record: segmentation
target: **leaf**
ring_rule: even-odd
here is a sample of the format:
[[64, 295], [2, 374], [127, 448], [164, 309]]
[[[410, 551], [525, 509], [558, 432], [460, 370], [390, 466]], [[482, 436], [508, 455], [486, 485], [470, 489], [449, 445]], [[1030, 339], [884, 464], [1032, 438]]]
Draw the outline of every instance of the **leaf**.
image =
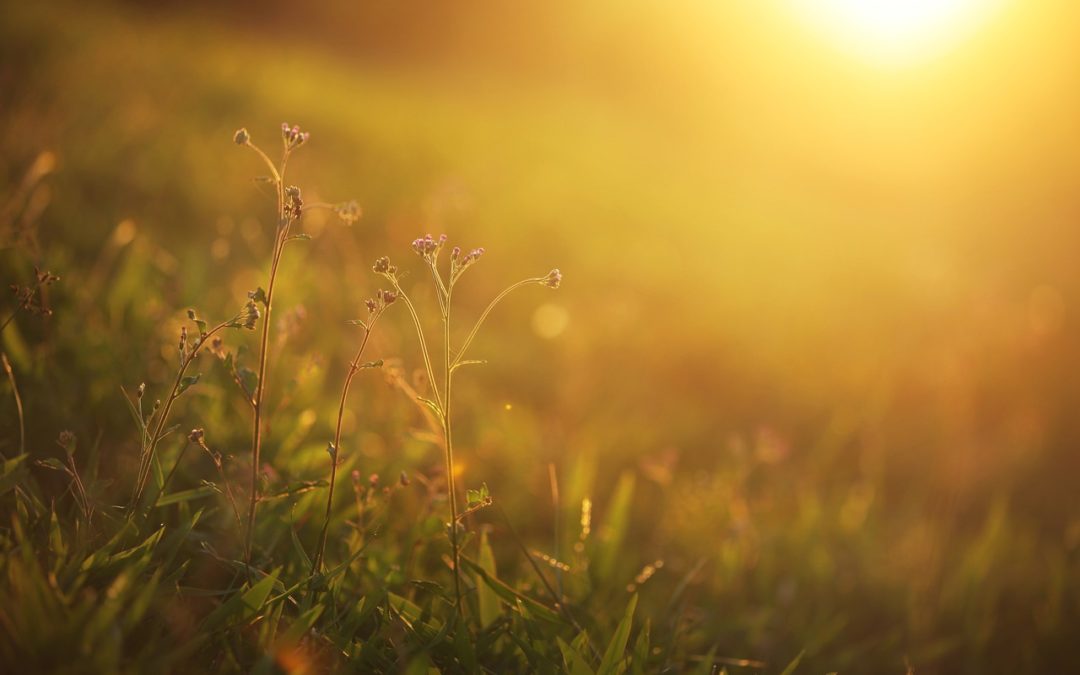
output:
[[576, 649], [564, 641], [561, 637], [557, 637], [557, 643], [562, 653], [564, 662], [566, 667], [566, 672], [570, 675], [594, 675], [594, 672], [588, 664], [587, 659]]
[[798, 654], [792, 662], [782, 671], [781, 675], [793, 675], [798, 666], [805, 655], [805, 650], [804, 650]]
[[442, 413], [441, 409], [438, 404], [431, 400], [423, 397], [417, 397], [417, 400], [427, 406], [437, 417], [441, 417]]
[[360, 319], [353, 319], [348, 321], [345, 323], [352, 325], [359, 325], [368, 330], [368, 324], [364, 321]]
[[650, 643], [651, 619], [647, 618], [643, 627], [639, 632], [633, 651], [631, 666], [631, 672], [635, 675], [644, 675], [650, 651]]
[[609, 504], [607, 516], [600, 534], [600, 544], [597, 556], [597, 571], [601, 578], [610, 577], [615, 570], [615, 564], [621, 557], [621, 548], [627, 532], [630, 520], [630, 514], [635, 485], [635, 475], [629, 470], [621, 475]]
[[[485, 584], [477, 584], [480, 623], [482, 627], [487, 627], [501, 615], [501, 611], [498, 595]], [[495, 558], [489, 542], [487, 530], [481, 531], [477, 564], [491, 578], [497, 578]]]
[[58, 459], [52, 457], [35, 461], [36, 465], [58, 471], [64, 472], [70, 474], [70, 469]]
[[4, 462], [0, 466], [0, 495], [4, 494], [15, 487], [22, 479], [26, 474], [27, 470], [23, 464], [30, 455], [24, 453]]
[[199, 381], [201, 374], [197, 374], [192, 376], [185, 376], [181, 381], [177, 390], [177, 397], [191, 386], [195, 384]]
[[293, 241], [308, 241], [312, 239], [311, 235], [304, 233], [300, 233], [289, 236], [286, 240], [286, 242]]
[[464, 566], [470, 569], [478, 576], [498, 595], [501, 600], [512, 607], [516, 607], [519, 601], [531, 612], [539, 618], [552, 623], [560, 624], [564, 622], [557, 612], [540, 602], [520, 593], [498, 579], [491, 576], [475, 562], [463, 555], [460, 560]]
[[278, 643], [284, 646], [291, 646], [297, 644], [300, 640], [312, 627], [323, 611], [325, 606], [320, 604], [315, 606], [297, 618], [281, 636]]
[[253, 618], [265, 604], [276, 580], [276, 575], [272, 574], [265, 577], [242, 593], [237, 593], [213, 611], [203, 622], [202, 631], [209, 632], [217, 629], [234, 619], [238, 621], [243, 621]]
[[626, 646], [632, 626], [633, 617], [638, 599], [636, 592], [631, 598], [623, 617], [618, 626], [605, 652], [600, 665], [597, 671], [597, 675], [615, 675], [618, 671], [618, 667], [623, 660]]
[[490, 499], [490, 494], [485, 482], [478, 490], [470, 489], [467, 490], [467, 503], [469, 507], [477, 506], [486, 502]]
[[145, 422], [135, 405], [132, 401], [131, 398], [123, 387], [121, 387], [123, 397], [132, 416], [141, 432], [145, 433], [146, 429]]
[[220, 492], [216, 486], [209, 485], [205, 485], [201, 487], [171, 493], [160, 498], [157, 503], [157, 507], [161, 507], [208, 497], [212, 496]]
[[457, 363], [451, 368], [451, 372], [455, 371], [459, 368], [466, 365], [476, 365], [485, 364], [488, 362], [485, 360], [465, 360]]
[[204, 320], [196, 318], [194, 321], [198, 328], [200, 336], [205, 334], [207, 331], [207, 322]]
[[306, 552], [300, 540], [295, 527], [295, 521], [290, 523], [290, 530], [292, 542], [295, 550], [303, 565], [303, 570], [312, 570], [312, 562]]
[[366, 362], [359, 366], [360, 369], [375, 368], [380, 368], [384, 365], [384, 361], [381, 359], [372, 361]]

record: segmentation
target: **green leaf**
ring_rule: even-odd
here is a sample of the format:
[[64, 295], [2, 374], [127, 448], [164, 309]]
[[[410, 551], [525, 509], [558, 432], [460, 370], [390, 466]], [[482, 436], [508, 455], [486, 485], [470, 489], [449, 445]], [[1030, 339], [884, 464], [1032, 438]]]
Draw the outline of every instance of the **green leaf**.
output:
[[209, 485], [205, 485], [200, 487], [171, 493], [160, 498], [157, 503], [157, 507], [161, 507], [208, 497], [218, 494], [219, 490], [215, 486]]
[[594, 675], [594, 672], [588, 664], [588, 660], [576, 649], [564, 641], [561, 637], [557, 637], [557, 643], [562, 653], [567, 673], [570, 675]]
[[619, 672], [618, 668], [624, 657], [625, 650], [631, 629], [634, 613], [638, 599], [636, 592], [631, 598], [623, 617], [618, 626], [605, 652], [600, 665], [597, 671], [597, 675], [614, 675]]
[[384, 365], [384, 361], [381, 359], [372, 361], [366, 362], [359, 366], [360, 369], [375, 368], [380, 368]]
[[136, 407], [131, 398], [123, 387], [121, 387], [123, 397], [128, 408], [140, 431], [145, 433], [146, 429], [145, 423], [139, 411]]
[[[487, 627], [501, 615], [501, 609], [498, 596], [487, 584], [477, 584], [477, 588], [480, 622], [482, 627]], [[483, 530], [480, 537], [478, 557], [478, 565], [492, 580], [497, 578], [495, 558], [488, 539], [487, 531]]]
[[196, 318], [194, 321], [198, 328], [200, 336], [207, 332], [207, 322], [204, 320]]
[[300, 540], [295, 527], [295, 521], [290, 523], [290, 530], [292, 542], [295, 550], [302, 564], [305, 571], [312, 569], [312, 562], [305, 550]]
[[276, 580], [276, 574], [272, 574], [265, 577], [242, 593], [238, 592], [208, 615], [203, 623], [202, 632], [209, 632], [217, 629], [231, 622], [248, 620], [252, 618], [261, 610], [269, 596]]
[[782, 671], [781, 675], [793, 675], [798, 666], [805, 655], [805, 650], [804, 650], [798, 654], [792, 662]]
[[485, 482], [478, 490], [470, 489], [467, 490], [467, 503], [470, 508], [487, 502], [490, 498], [490, 494]]
[[4, 494], [15, 487], [23, 478], [27, 474], [27, 469], [23, 465], [29, 456], [25, 453], [3, 462], [0, 466], [0, 495]]
[[600, 532], [596, 569], [601, 578], [608, 578], [615, 572], [615, 563], [623, 557], [621, 549], [629, 526], [635, 483], [635, 475], [629, 470], [621, 475], [608, 507], [607, 517]]
[[478, 576], [498, 595], [501, 600], [512, 607], [516, 607], [518, 601], [531, 612], [539, 618], [552, 623], [560, 624], [564, 622], [557, 612], [540, 602], [518, 592], [503, 582], [491, 576], [475, 562], [462, 555], [461, 560], [464, 567], [469, 568]]
[[181, 381], [177, 390], [177, 397], [191, 386], [195, 384], [199, 381], [201, 374], [197, 374], [192, 376], [185, 376]]
[[643, 627], [639, 632], [633, 651], [631, 666], [631, 671], [633, 675], [644, 675], [650, 651], [650, 643], [651, 619], [647, 618]]
[[52, 457], [40, 460], [36, 460], [35, 464], [42, 467], [67, 473], [70, 473], [69, 468], [58, 459]]
[[297, 644], [300, 640], [312, 627], [324, 610], [325, 605], [316, 605], [296, 619], [280, 637], [278, 642], [283, 646], [291, 646]]

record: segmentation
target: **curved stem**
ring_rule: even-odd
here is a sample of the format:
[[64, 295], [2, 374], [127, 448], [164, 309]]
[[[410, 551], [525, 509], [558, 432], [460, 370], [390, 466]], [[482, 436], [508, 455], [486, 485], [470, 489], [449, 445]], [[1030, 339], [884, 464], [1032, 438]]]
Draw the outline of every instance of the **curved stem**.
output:
[[506, 288], [497, 296], [493, 299], [482, 313], [474, 326], [464, 341], [456, 356], [453, 360], [451, 367], [455, 367], [459, 365], [464, 355], [484, 322], [490, 313], [501, 300], [510, 293], [520, 287], [530, 284], [542, 282], [542, 278], [530, 278], [518, 282]]
[[255, 151], [259, 155], [270, 170], [275, 183], [280, 185], [281, 181], [281, 176], [273, 162], [270, 159], [261, 149], [249, 140], [245, 144], [245, 145]]
[[420, 344], [430, 388], [441, 411], [443, 404], [434, 376], [429, 352], [419, 317], [410, 299], [396, 280], [392, 280], [396, 291], [405, 303], [408, 309], [415, 326]]
[[313, 562], [312, 575], [320, 572], [324, 555], [328, 529], [331, 517], [332, 503], [335, 485], [342, 424], [344, 412], [351, 383], [355, 375], [360, 369], [360, 361], [369, 339], [373, 327], [379, 316], [377, 313], [365, 329], [363, 338], [356, 354], [350, 365], [341, 394], [333, 444], [332, 464], [324, 524], [321, 531], [315, 556]]

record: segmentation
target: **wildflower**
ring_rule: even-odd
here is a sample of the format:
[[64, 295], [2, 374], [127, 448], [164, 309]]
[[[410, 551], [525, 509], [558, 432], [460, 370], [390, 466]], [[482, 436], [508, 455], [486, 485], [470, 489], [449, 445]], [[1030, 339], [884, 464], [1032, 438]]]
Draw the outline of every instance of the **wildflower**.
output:
[[137, 389], [137, 397], [140, 401], [142, 399], [145, 393], [146, 386], [145, 383], [140, 383]]
[[333, 211], [346, 225], [350, 225], [356, 222], [361, 218], [362, 210], [355, 200], [351, 200], [348, 202], [343, 202], [333, 206]]
[[399, 482], [402, 487], [410, 485], [410, 480], [408, 476], [405, 471], [401, 471], [399, 478]]
[[562, 280], [562, 275], [559, 269], [555, 268], [550, 271], [545, 277], [541, 279], [540, 283], [545, 286], [554, 289], [559, 288]]
[[380, 478], [377, 473], [371, 473], [368, 479], [369, 485], [373, 488], [377, 486], [379, 482]]
[[369, 313], [373, 313], [377, 311], [378, 307], [378, 303], [373, 299], [366, 299], [365, 304], [369, 312]]
[[287, 151], [304, 144], [309, 138], [310, 134], [307, 132], [301, 132], [299, 127], [295, 125], [291, 126], [287, 123], [282, 123], [282, 135]]
[[380, 297], [382, 303], [384, 307], [392, 304], [396, 301], [397, 297], [397, 293], [395, 292], [386, 290], [386, 291], [380, 289], [378, 293]]
[[204, 428], [195, 428], [190, 431], [188, 438], [189, 442], [202, 445], [204, 438]]
[[377, 259], [372, 269], [377, 273], [387, 277], [391, 278], [397, 273], [397, 267], [390, 264], [389, 257], [384, 256]]
[[249, 142], [250, 138], [248, 131], [244, 128], [239, 128], [234, 134], [233, 139], [236, 144], [240, 145], [244, 145]]
[[249, 293], [249, 299], [241, 311], [229, 324], [230, 327], [237, 328], [242, 328], [250, 330], [254, 330], [257, 322], [261, 315], [254, 298], [254, 293]]

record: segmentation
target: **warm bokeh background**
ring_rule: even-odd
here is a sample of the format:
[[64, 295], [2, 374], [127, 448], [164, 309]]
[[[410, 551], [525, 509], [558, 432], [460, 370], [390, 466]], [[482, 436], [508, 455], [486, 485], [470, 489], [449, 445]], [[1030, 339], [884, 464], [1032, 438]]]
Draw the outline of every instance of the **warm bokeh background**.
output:
[[[3, 345], [24, 382], [31, 446], [47, 447], [61, 427], [101, 443], [117, 481], [130, 481], [136, 441], [118, 387], [165, 387], [183, 307], [224, 318], [258, 282], [270, 242], [271, 203], [250, 179], [261, 167], [230, 140], [240, 125], [272, 148], [284, 119], [313, 133], [290, 169], [309, 200], [359, 199], [365, 217], [351, 229], [317, 214], [305, 218], [313, 242], [292, 245], [275, 309], [296, 319], [271, 376], [271, 403], [281, 405], [267, 452], [275, 468], [308, 478], [321, 472], [336, 393], [356, 332], [344, 325], [379, 284], [369, 267], [383, 253], [413, 266], [408, 241], [428, 231], [489, 252], [462, 290], [462, 311], [477, 311], [503, 284], [559, 266], [566, 276], [562, 290], [526, 289], [497, 311], [476, 349], [490, 363], [460, 379], [459, 430], [465, 484], [486, 482], [538, 548], [551, 538], [550, 462], [563, 480], [562, 524], [574, 528], [583, 496], [593, 497], [600, 521], [621, 474], [633, 481], [632, 554], [614, 566], [629, 582], [646, 561], [667, 563], [642, 589], [644, 604], [661, 613], [671, 587], [698, 564], [694, 608], [680, 619], [700, 650], [779, 663], [806, 647], [810, 672], [904, 672], [906, 657], [920, 673], [1044, 669], [1080, 659], [1069, 640], [1080, 615], [1079, 371], [1080, 243], [1080, 8], [1053, 2], [1005, 2], [950, 43], [889, 59], [843, 39], [783, 1], [354, 3], [256, 3], [3, 3], [0, 36], [0, 194], [25, 198], [41, 244], [0, 250], [0, 282], [18, 283], [38, 262], [64, 277], [50, 298], [56, 312], [48, 321], [22, 319], [3, 333]], [[415, 424], [414, 409], [375, 375], [362, 381], [348, 427], [361, 471], [439, 472], [438, 450], [401, 432]], [[243, 456], [247, 415], [240, 402], [220, 403], [229, 381], [218, 371], [180, 414]], [[418, 365], [404, 313], [387, 321], [372, 350]], [[43, 151], [56, 165], [29, 197], [16, 190]], [[4, 382], [0, 427], [13, 430], [16, 417]]]

